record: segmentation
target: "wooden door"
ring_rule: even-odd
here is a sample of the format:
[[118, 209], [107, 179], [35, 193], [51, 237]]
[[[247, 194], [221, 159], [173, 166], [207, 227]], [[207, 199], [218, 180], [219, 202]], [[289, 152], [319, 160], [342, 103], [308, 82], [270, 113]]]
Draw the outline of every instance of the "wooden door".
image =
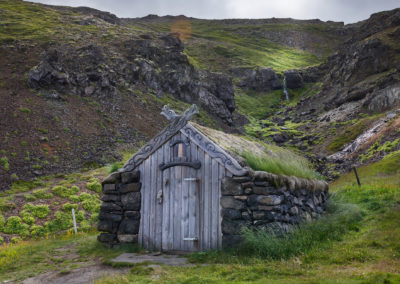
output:
[[167, 251], [195, 251], [199, 250], [199, 194], [199, 182], [197, 170], [186, 166], [174, 166], [163, 171], [163, 187], [162, 191], [163, 199], [162, 241], [162, 250]]

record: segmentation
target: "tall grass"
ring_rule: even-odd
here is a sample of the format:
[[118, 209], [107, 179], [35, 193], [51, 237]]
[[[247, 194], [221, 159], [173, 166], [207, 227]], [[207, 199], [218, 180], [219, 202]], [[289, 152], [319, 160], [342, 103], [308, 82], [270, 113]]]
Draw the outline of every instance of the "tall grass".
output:
[[364, 213], [356, 204], [347, 204], [331, 203], [329, 209], [330, 213], [316, 221], [305, 224], [293, 230], [292, 232], [285, 234], [270, 230], [252, 230], [246, 227], [242, 231], [243, 241], [239, 251], [240, 254], [256, 256], [272, 259], [285, 259], [305, 253], [311, 249], [322, 245], [330, 241], [340, 241], [347, 231], [357, 230]]
[[288, 151], [284, 151], [276, 152], [276, 155], [266, 156], [258, 156], [251, 152], [246, 151], [240, 154], [245, 160], [250, 167], [255, 170], [264, 171], [276, 174], [282, 174], [290, 176], [294, 176], [302, 178], [315, 179], [323, 179], [323, 177], [312, 169], [308, 161], [304, 158], [294, 154]]

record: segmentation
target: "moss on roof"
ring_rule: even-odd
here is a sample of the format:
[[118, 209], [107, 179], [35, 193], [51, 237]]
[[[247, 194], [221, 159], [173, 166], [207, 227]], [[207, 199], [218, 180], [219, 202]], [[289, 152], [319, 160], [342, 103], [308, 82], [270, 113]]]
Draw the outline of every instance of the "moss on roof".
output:
[[275, 174], [300, 177], [300, 178], [315, 179], [322, 179], [322, 176], [314, 171], [306, 158], [296, 154], [289, 150], [278, 146], [264, 143], [247, 137], [230, 134], [220, 131], [202, 126], [191, 122], [193, 126], [205, 135], [211, 140], [227, 151], [244, 166], [246, 165], [254, 170], [265, 171]]

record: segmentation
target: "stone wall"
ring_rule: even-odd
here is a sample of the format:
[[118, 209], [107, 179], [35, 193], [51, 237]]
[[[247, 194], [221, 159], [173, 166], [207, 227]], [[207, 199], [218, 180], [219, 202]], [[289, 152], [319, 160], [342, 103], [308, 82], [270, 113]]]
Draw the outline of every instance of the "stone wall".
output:
[[117, 172], [112, 174], [102, 182], [102, 191], [103, 189], [102, 203], [99, 216], [98, 230], [103, 232], [98, 237], [98, 241], [112, 245], [125, 242], [134, 243], [138, 241], [138, 235], [140, 222], [141, 194], [140, 171], [132, 171], [130, 172]]
[[248, 176], [240, 177], [225, 177], [222, 183], [221, 211], [222, 219], [223, 246], [234, 246], [240, 242], [240, 231], [243, 226], [247, 227], [260, 229], [262, 228], [287, 232], [291, 227], [318, 217], [325, 210], [326, 202], [329, 196], [328, 185], [326, 182], [303, 179], [292, 177], [274, 175], [266, 172], [257, 171], [251, 172]]

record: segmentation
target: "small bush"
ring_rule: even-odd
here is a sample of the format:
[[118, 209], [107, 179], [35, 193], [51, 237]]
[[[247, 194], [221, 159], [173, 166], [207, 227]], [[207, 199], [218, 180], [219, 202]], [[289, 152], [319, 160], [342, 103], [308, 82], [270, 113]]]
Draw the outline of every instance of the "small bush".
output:
[[99, 193], [101, 193], [102, 189], [101, 183], [95, 178], [91, 178], [87, 184], [86, 185], [87, 188], [92, 191]]
[[54, 218], [52, 220], [45, 223], [46, 230], [49, 232], [55, 232], [63, 230], [69, 229], [73, 227], [72, 214], [70, 213], [65, 213], [60, 211], [55, 213]]
[[4, 239], [1, 235], [0, 237], [0, 245], [3, 244], [4, 240]]
[[14, 237], [12, 238], [11, 239], [11, 243], [16, 244], [22, 241], [23, 240], [19, 237]]
[[80, 199], [78, 195], [73, 195], [69, 196], [69, 199], [71, 202], [78, 203], [80, 202]]
[[31, 232], [31, 236], [33, 239], [37, 239], [42, 237], [46, 235], [46, 229], [42, 226], [38, 225], [34, 225], [30, 228]]
[[29, 232], [28, 230], [29, 226], [28, 225], [23, 223], [20, 217], [16, 216], [12, 216], [8, 218], [7, 223], [4, 229], [4, 233], [9, 234], [17, 234], [21, 236], [23, 238], [25, 238], [29, 236]]
[[54, 195], [46, 190], [48, 189], [42, 188], [44, 189], [40, 189], [33, 191], [33, 195], [37, 198], [42, 199], [51, 199], [53, 196]]
[[31, 212], [33, 216], [43, 219], [47, 217], [50, 212], [48, 205], [34, 205], [27, 203], [24, 207], [24, 211]]
[[21, 217], [24, 222], [29, 225], [33, 225], [35, 223], [35, 219], [32, 213], [29, 212], [25, 210], [24, 209], [21, 213]]
[[4, 229], [5, 220], [4, 216], [0, 213], [0, 231], [1, 233]]
[[97, 194], [95, 195], [88, 194], [86, 193], [82, 193], [79, 197], [82, 202], [82, 207], [87, 211], [91, 213], [95, 213], [99, 212], [100, 208], [101, 202]]
[[87, 211], [91, 213], [96, 213], [100, 211], [100, 200], [85, 200], [81, 202], [83, 208]]
[[78, 208], [78, 205], [76, 204], [66, 203], [62, 206], [62, 210], [66, 212], [72, 212], [70, 211], [74, 208], [76, 212]]
[[76, 218], [77, 222], [81, 222], [85, 220], [85, 213], [84, 211], [80, 211], [76, 214]]
[[73, 186], [70, 188], [69, 188], [62, 186], [55, 186], [52, 190], [54, 194], [55, 194], [61, 197], [66, 198], [78, 192], [79, 191], [79, 187], [75, 186]]
[[109, 167], [109, 172], [110, 174], [117, 171], [119, 169], [124, 165], [120, 162], [116, 162], [112, 164]]
[[1, 158], [0, 161], [3, 166], [3, 168], [5, 171], [9, 171], [9, 165], [8, 158], [4, 156], [4, 157]]
[[31, 202], [36, 200], [36, 197], [31, 194], [25, 194], [24, 197], [26, 201]]

